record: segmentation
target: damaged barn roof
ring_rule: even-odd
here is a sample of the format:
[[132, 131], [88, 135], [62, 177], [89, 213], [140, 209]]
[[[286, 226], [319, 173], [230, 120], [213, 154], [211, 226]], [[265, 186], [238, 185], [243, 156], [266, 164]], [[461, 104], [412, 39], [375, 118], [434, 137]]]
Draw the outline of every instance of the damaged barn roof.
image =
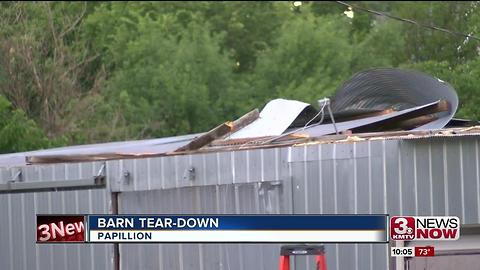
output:
[[7, 167], [31, 164], [91, 161], [181, 154], [194, 152], [227, 151], [243, 149], [273, 147], [311, 143], [347, 142], [383, 138], [419, 138], [437, 136], [453, 136], [480, 135], [479, 122], [462, 119], [452, 119], [458, 106], [458, 99], [455, 91], [449, 84], [438, 79], [419, 72], [397, 69], [387, 69], [383, 68], [364, 71], [356, 74], [339, 88], [331, 99], [321, 99], [318, 110], [310, 104], [293, 100], [275, 99], [267, 103], [260, 113], [255, 109], [233, 122], [226, 122], [205, 133], [157, 139], [121, 142], [67, 147], [13, 154], [0, 155], [0, 166]]
[[420, 130], [438, 129], [443, 127], [451, 120], [457, 109], [458, 105], [458, 98], [456, 93], [452, 86], [441, 80], [420, 72], [407, 70], [388, 68], [382, 68], [380, 69], [373, 69], [357, 73], [336, 91], [332, 104], [333, 111], [338, 112], [362, 109], [376, 109], [383, 110], [392, 108], [398, 111], [420, 106], [440, 100], [445, 100], [448, 104], [449, 108], [434, 114], [436, 118], [413, 129]]

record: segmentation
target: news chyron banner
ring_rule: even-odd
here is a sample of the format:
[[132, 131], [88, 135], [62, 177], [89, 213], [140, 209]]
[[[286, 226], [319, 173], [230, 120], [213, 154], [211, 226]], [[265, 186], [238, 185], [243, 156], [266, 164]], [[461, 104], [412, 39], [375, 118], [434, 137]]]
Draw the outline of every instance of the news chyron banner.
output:
[[460, 237], [460, 219], [455, 216], [393, 216], [390, 220], [390, 239], [393, 241], [408, 241], [410, 246], [395, 246], [391, 247], [391, 257], [428, 257], [435, 256], [435, 247], [431, 245], [429, 246], [417, 245], [415, 241], [429, 241], [430, 243], [433, 241], [447, 241], [458, 240]]
[[414, 241], [429, 240], [427, 241], [438, 240], [458, 240], [460, 236], [460, 221], [458, 217], [452, 216], [393, 216], [390, 220], [390, 236], [391, 240]]
[[83, 215], [37, 215], [37, 234], [37, 243], [51, 243], [55, 242], [68, 243], [81, 243], [85, 242], [85, 223], [86, 217]]
[[[92, 243], [206, 243], [319, 243], [388, 243], [388, 215], [382, 215], [167, 215], [88, 215], [84, 216], [75, 216], [79, 219], [62, 220], [55, 216], [37, 216], [37, 242], [78, 242], [79, 237], [75, 238], [73, 235], [84, 232], [83, 242]], [[85, 218], [83, 222], [80, 217]]]

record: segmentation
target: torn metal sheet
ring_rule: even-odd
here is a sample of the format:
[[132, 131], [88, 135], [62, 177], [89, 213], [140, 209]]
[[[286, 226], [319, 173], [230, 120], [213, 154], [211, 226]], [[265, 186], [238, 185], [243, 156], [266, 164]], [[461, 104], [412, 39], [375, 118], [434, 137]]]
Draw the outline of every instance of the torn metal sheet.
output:
[[[440, 101], [436, 101], [422, 106], [419, 106], [400, 111], [378, 116], [364, 118], [355, 120], [336, 123], [338, 131], [343, 131], [362, 128], [365, 129], [376, 127], [387, 124], [389, 122], [394, 122], [400, 119], [407, 119], [413, 117], [417, 117], [424, 114], [428, 113], [428, 110], [433, 108], [440, 104]], [[328, 123], [330, 124], [317, 125], [309, 127], [300, 132], [306, 134], [312, 137], [316, 137], [335, 133], [335, 129], [333, 123]]]
[[332, 99], [332, 110], [336, 113], [351, 110], [383, 110], [391, 108], [398, 110], [402, 110], [411, 108], [433, 102], [437, 100], [445, 100], [449, 103], [450, 107], [448, 111], [441, 112], [436, 114], [436, 120], [429, 122], [414, 129], [417, 130], [430, 130], [443, 128], [450, 120], [456, 112], [458, 105], [458, 98], [456, 93], [452, 86], [445, 82], [439, 79], [417, 71], [405, 70], [394, 68], [378, 68], [359, 72], [341, 86]]
[[127, 156], [136, 156], [144, 154], [158, 154], [173, 151], [178, 148], [187, 144], [194, 138], [202, 134], [186, 135], [156, 139], [140, 140], [96, 144], [72, 146], [42, 150], [28, 152], [0, 155], [0, 167], [11, 167], [27, 165], [27, 160], [45, 161], [40, 163], [62, 162], [64, 160], [67, 162], [77, 161], [100, 160], [119, 158]]
[[310, 104], [298, 101], [282, 99], [275, 99], [266, 104], [266, 105], [261, 112], [259, 118], [249, 125], [229, 136], [227, 139], [249, 138], [267, 136], [277, 136], [282, 134]]
[[476, 126], [480, 125], [480, 121], [470, 120], [468, 119], [452, 118], [448, 124], [446, 126], [447, 128], [460, 127], [467, 127]]

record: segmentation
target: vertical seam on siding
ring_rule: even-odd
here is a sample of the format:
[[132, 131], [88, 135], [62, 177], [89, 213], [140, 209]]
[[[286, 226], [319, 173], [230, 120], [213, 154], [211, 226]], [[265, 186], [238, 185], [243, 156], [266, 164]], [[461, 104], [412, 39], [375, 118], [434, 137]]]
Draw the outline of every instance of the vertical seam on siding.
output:
[[[63, 261], [65, 269], [69, 268], [68, 267], [67, 256], [67, 244], [63, 244], [62, 247], [63, 251], [65, 256], [64, 255]], [[65, 192], [61, 192], [61, 194], [60, 199], [61, 197], [61, 202], [62, 214], [66, 214], [65, 204]], [[63, 180], [68, 180], [67, 173], [68, 175], [67, 167], [65, 163], [64, 166], [64, 171], [65, 169], [64, 177], [65, 179]], [[57, 180], [57, 178], [55, 175], [55, 180]]]
[[480, 190], [479, 167], [479, 163], [478, 144], [478, 140], [475, 140], [475, 153], [476, 157], [475, 161], [476, 167], [476, 174], [477, 190], [477, 213], [477, 219], [480, 223], [480, 197], [478, 194], [480, 194]]
[[336, 151], [336, 144], [333, 144], [332, 158], [333, 164], [333, 176], [334, 198], [334, 208], [335, 214], [338, 214], [337, 195], [337, 172]]
[[459, 144], [459, 150], [460, 174], [460, 182], [461, 194], [461, 198], [462, 216], [463, 222], [465, 222], [465, 190], [464, 179], [463, 156], [463, 152], [462, 141], [460, 141]]
[[235, 154], [233, 153], [236, 153], [232, 151], [230, 154], [231, 169], [232, 173], [232, 183], [234, 184], [236, 183], [236, 179], [235, 164], [235, 160], [234, 158]]
[[[96, 268], [95, 265], [94, 261], [95, 253], [94, 251], [96, 250], [95, 245], [91, 245], [90, 247], [91, 261], [91, 268], [92, 270]], [[93, 198], [92, 193], [95, 191], [89, 190], [89, 214], [93, 213]], [[94, 175], [95, 175], [95, 166], [96, 165], [92, 164], [91, 169], [91, 174]]]
[[13, 239], [13, 231], [12, 212], [12, 197], [11, 199], [12, 194], [9, 193], [7, 196], [8, 202], [8, 224], [9, 232], [8, 236], [9, 246], [11, 248], [8, 248], [9, 253], [10, 269], [13, 270], [13, 263], [14, 265], [13, 258], [14, 256], [12, 247], [14, 246]]
[[280, 180], [279, 173], [279, 149], [277, 148], [275, 148], [275, 180]]
[[[295, 214], [295, 206], [294, 193], [294, 189], [295, 189], [293, 176], [292, 167], [290, 162], [287, 162], [288, 176], [288, 177], [290, 181], [290, 192], [291, 210], [292, 214]], [[287, 161], [290, 161], [291, 159], [291, 155], [292, 147], [288, 147], [288, 151], [287, 154], [288, 156]]]
[[[367, 144], [368, 146], [368, 172], [369, 196], [368, 195], [369, 201], [369, 212], [371, 215], [372, 211], [372, 183], [371, 178], [372, 174], [371, 169], [372, 162], [371, 157], [371, 142], [369, 139]], [[373, 270], [373, 245], [371, 244], [369, 245], [370, 253], [369, 251], [370, 259], [370, 269]]]
[[261, 177], [260, 181], [263, 182], [265, 181], [264, 176], [264, 149], [260, 149], [260, 153], [261, 163], [260, 161], [261, 167], [260, 169], [261, 173]]
[[178, 163], [177, 157], [179, 156], [175, 156], [173, 157], [174, 163], [174, 178], [175, 188], [179, 188], [181, 186], [180, 184], [180, 180], [178, 176], [178, 166], [177, 161]]
[[303, 182], [304, 184], [304, 198], [305, 210], [305, 214], [308, 214], [309, 212], [309, 208], [308, 203], [309, 199], [308, 194], [308, 180], [307, 169], [308, 171], [307, 164], [307, 146], [304, 146], [303, 152], [304, 156], [304, 172], [303, 170], [304, 176]]
[[318, 144], [318, 154], [319, 158], [318, 159], [319, 177], [319, 186], [320, 202], [319, 200], [320, 206], [320, 213], [324, 214], [323, 207], [323, 186], [322, 167], [322, 155], [321, 151], [322, 147], [322, 144]]
[[216, 175], [217, 185], [220, 185], [221, 181], [220, 176], [221, 172], [220, 171], [220, 154], [218, 151], [216, 154]]
[[448, 169], [446, 145], [446, 141], [444, 139], [443, 141], [443, 165], [444, 173], [443, 177], [444, 183], [445, 209], [445, 215], [449, 216], [449, 211], [448, 192]]
[[[26, 240], [25, 231], [26, 233], [25, 224], [25, 212], [26, 214], [25, 207], [25, 200], [26, 194], [21, 193], [21, 213], [22, 225], [22, 229], [23, 233], [22, 234], [22, 247], [24, 254], [27, 254], [26, 249]], [[27, 256], [23, 256], [23, 265], [24, 269], [27, 269]]]
[[[335, 214], [338, 214], [337, 192], [337, 164], [336, 160], [337, 156], [336, 150], [336, 144], [333, 144], [333, 150], [332, 154], [333, 164], [333, 171], [334, 195], [334, 208]], [[337, 244], [335, 244], [336, 255], [335, 258], [336, 269], [339, 269], [339, 245]]]
[[384, 139], [382, 142], [382, 165], [383, 173], [383, 193], [384, 205], [384, 212], [386, 215], [388, 207], [387, 206], [387, 187], [386, 160], [386, 142]]
[[414, 165], [413, 163], [414, 169], [414, 189], [415, 187], [414, 193], [415, 209], [415, 213], [417, 216], [419, 212], [418, 199], [418, 188], [417, 169], [417, 149], [415, 145], [413, 145], [413, 159]]
[[[47, 194], [48, 213], [48, 214], [52, 214], [52, 208], [51, 195], [52, 195], [49, 191]], [[53, 245], [50, 245], [50, 261], [50, 265], [53, 269], [53, 250]], [[40, 168], [40, 180], [44, 179], [43, 176], [42, 170]], [[49, 166], [50, 168], [52, 167], [50, 166]]]
[[399, 189], [398, 188], [399, 196], [399, 202], [400, 208], [399, 206], [400, 214], [401, 215], [403, 215], [403, 199], [402, 194], [403, 196], [402, 187], [403, 180], [402, 173], [403, 169], [402, 168], [402, 164], [401, 147], [398, 147], [398, 153], [397, 151], [398, 161], [399, 179], [398, 183]]
[[[75, 203], [76, 213], [80, 213], [80, 206], [79, 195], [79, 191], [75, 191]], [[77, 254], [79, 269], [81, 269], [82, 262], [81, 257], [81, 250], [80, 245], [77, 245]], [[79, 162], [78, 167], [78, 173], [80, 179], [81, 177], [81, 166]]]
[[[39, 268], [39, 245], [35, 244], [35, 269], [38, 270]], [[34, 205], [34, 213], [37, 214], [38, 214], [37, 203], [37, 193], [33, 193]], [[80, 249], [76, 249], [78, 250], [78, 258], [80, 262], [79, 250]], [[36, 237], [35, 235], [35, 239], [36, 241]], [[78, 211], [77, 212], [78, 214]]]
[[130, 180], [133, 180], [133, 190], [136, 191], [138, 190], [137, 183], [139, 180], [139, 176], [138, 178], [139, 173], [137, 169], [137, 159], [134, 159], [133, 162], [133, 171], [130, 175], [134, 176], [132, 177], [134, 178]]
[[151, 187], [151, 160], [152, 160], [151, 158], [147, 158], [147, 187], [149, 191], [152, 190]]
[[250, 151], [248, 150], [247, 149], [245, 153], [246, 157], [246, 181], [247, 183], [251, 182], [250, 179], [250, 162], [249, 158], [250, 156]]
[[433, 210], [434, 212], [433, 205], [433, 180], [432, 159], [431, 142], [430, 142], [428, 146], [429, 160], [429, 179], [430, 191], [429, 189], [430, 195], [430, 215], [433, 215]]
[[[358, 183], [357, 174], [357, 150], [356, 152], [357, 143], [354, 142], [353, 145], [353, 153], [354, 173], [354, 213], [357, 214], [358, 214], [358, 201], [357, 203], [358, 197], [358, 191], [357, 187]], [[358, 244], [355, 244], [354, 249], [355, 247], [355, 259], [354, 257], [355, 264], [358, 268], [359, 263], [358, 254]]]
[[164, 159], [166, 159], [162, 157], [161, 159], [160, 157], [160, 164], [161, 174], [160, 172], [161, 176], [161, 189], [165, 189], [165, 181], [164, 164]]

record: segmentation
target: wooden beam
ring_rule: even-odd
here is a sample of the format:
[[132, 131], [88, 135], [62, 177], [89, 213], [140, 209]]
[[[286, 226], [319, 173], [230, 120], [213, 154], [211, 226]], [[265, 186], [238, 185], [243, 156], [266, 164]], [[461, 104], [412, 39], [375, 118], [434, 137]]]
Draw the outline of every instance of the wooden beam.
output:
[[[338, 113], [333, 115], [336, 122], [341, 122], [355, 120], [370, 117], [385, 115], [392, 113], [396, 111], [392, 108], [388, 108], [388, 109], [376, 111], [366, 112], [360, 112], [355, 114], [351, 113]], [[325, 117], [325, 121], [323, 122], [331, 122], [330, 116], [326, 115]]]
[[[432, 115], [436, 113], [448, 111], [450, 107], [448, 101], [444, 100], [440, 100], [435, 103], [430, 105], [404, 114], [380, 121], [366, 125], [355, 128], [352, 128], [353, 133], [379, 132], [395, 130], [399, 130], [403, 129], [400, 126], [403, 121], [408, 121], [408, 120], [423, 116]], [[427, 121], [429, 118], [421, 118], [421, 121]], [[417, 120], [411, 121], [413, 122]]]
[[232, 130], [233, 126], [233, 122], [225, 122], [204, 134], [194, 139], [189, 143], [188, 144], [177, 149], [173, 152], [179, 152], [196, 150], [223, 136], [227, 134]]
[[233, 122], [226, 122], [193, 140], [185, 146], [181, 147], [173, 152], [179, 152], [196, 150], [218, 139], [222, 139], [228, 135], [241, 129], [248, 125], [254, 121], [259, 117], [259, 109], [254, 109]]
[[428, 123], [438, 119], [439, 118], [433, 115], [425, 115], [423, 116], [416, 117], [414, 118], [408, 119], [401, 121], [398, 124], [398, 128], [399, 126], [400, 130], [407, 130], [412, 129], [417, 127]]
[[258, 109], [254, 109], [233, 122], [233, 127], [231, 133], [235, 132], [243, 128], [259, 118], [259, 111]]

